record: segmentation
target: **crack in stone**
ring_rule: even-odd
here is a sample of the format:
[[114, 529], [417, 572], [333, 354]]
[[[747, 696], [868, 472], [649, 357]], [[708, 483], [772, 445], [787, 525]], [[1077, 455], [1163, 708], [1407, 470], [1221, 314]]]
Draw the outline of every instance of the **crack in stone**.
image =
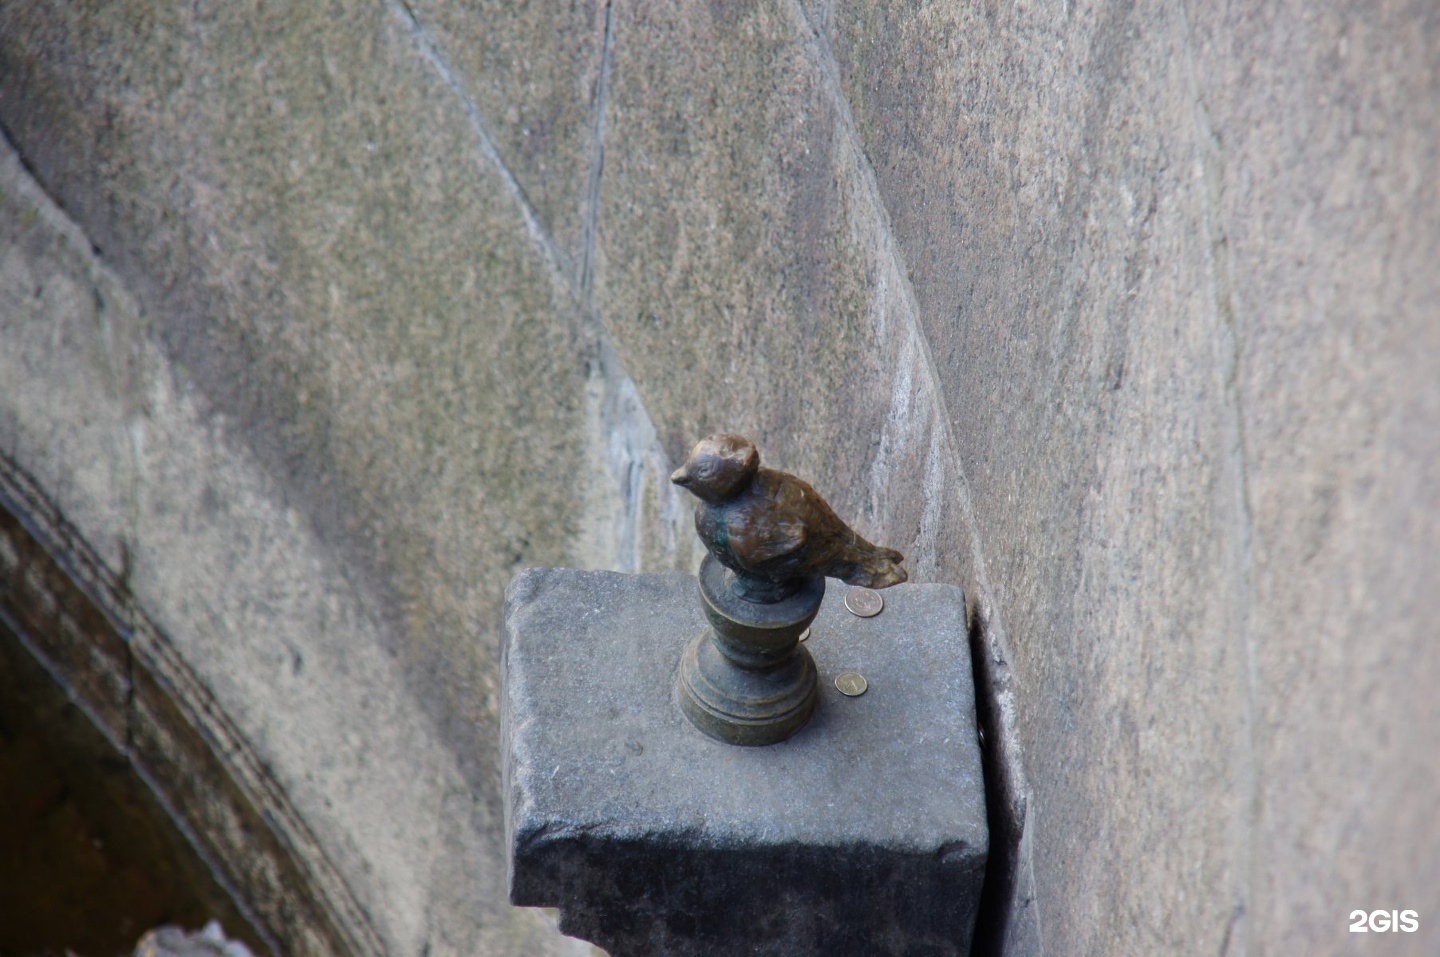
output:
[[[997, 768], [1005, 780], [1001, 792], [1011, 819], [1018, 824], [1019, 834], [1008, 835], [1017, 856], [1012, 862], [1005, 922], [992, 946], [1003, 952], [1006, 934], [1015, 926], [1022, 883], [1030, 882], [1029, 842], [1023, 839], [1030, 823], [1030, 791], [1022, 767], [1007, 635], [987, 573], [969, 483], [956, 451], [959, 446], [953, 435], [953, 421], [947, 407], [930, 345], [919, 319], [918, 303], [879, 188], [878, 177], [866, 154], [839, 73], [839, 66], [824, 25], [812, 21], [799, 0], [792, 0], [792, 12], [813, 40], [826, 91], [830, 95], [842, 131], [854, 156], [859, 188], [877, 213], [873, 226], [880, 239], [875, 253], [894, 273], [902, 303], [901, 318], [914, 348], [921, 389], [938, 424], [931, 453], [942, 456], [954, 477], [949, 486], [970, 541], [970, 561], [979, 594], [974, 597], [974, 615], [979, 623], [976, 654], [972, 655], [980, 698], [987, 698]], [[1044, 953], [1037, 902], [1029, 901], [1039, 953]], [[992, 852], [998, 843], [992, 834]]]
[[419, 51], [437, 72], [459, 102], [477, 137], [482, 155], [497, 173], [520, 212], [531, 240], [541, 253], [553, 279], [568, 297], [578, 302], [580, 297], [570, 276], [572, 264], [541, 221], [539, 214], [519, 180], [503, 159], [489, 129], [488, 122], [458, 76], [442, 55], [430, 34], [406, 0], [384, 0], [386, 6], [405, 23]]
[[614, 0], [609, 0], [605, 7], [605, 23], [600, 72], [597, 88], [591, 146], [592, 151], [583, 210], [584, 228], [584, 242], [579, 280], [581, 293], [587, 306], [593, 309], [593, 265], [600, 200], [600, 192], [603, 172], [605, 124], [613, 50], [613, 14]]
[[1234, 503], [1239, 523], [1243, 605], [1241, 609], [1244, 701], [1242, 715], [1240, 771], [1245, 803], [1240, 822], [1237, 901], [1225, 931], [1220, 953], [1243, 955], [1251, 951], [1251, 922], [1246, 918], [1251, 908], [1257, 862], [1253, 844], [1262, 812], [1256, 742], [1256, 701], [1258, 685], [1257, 637], [1255, 630], [1256, 586], [1253, 522], [1242, 389], [1240, 378], [1243, 353], [1235, 312], [1228, 237], [1223, 220], [1224, 158], [1222, 142], [1214, 129], [1200, 88], [1199, 71], [1188, 3], [1181, 1], [1180, 12], [1187, 76], [1196, 129], [1196, 159], [1202, 179], [1205, 225], [1208, 231], [1211, 293], [1215, 314], [1230, 347], [1223, 379], [1230, 445], [1227, 456], [1236, 486]]
[[[192, 772], [192, 779], [236, 796], [235, 808], [254, 811], [269, 828], [269, 835], [311, 888], [302, 892], [323, 917], [325, 934], [334, 933], [352, 955], [381, 955], [385, 950], [370, 918], [269, 769], [135, 597], [132, 541], [139, 541], [141, 448], [132, 428], [126, 428], [128, 441], [121, 443], [133, 464], [124, 525], [132, 540], [119, 539], [119, 570], [100, 556], [8, 449], [0, 449], [0, 505], [16, 516], [124, 646], [124, 691], [114, 703], [124, 725], [116, 728], [79, 693], [68, 693], [72, 702], [127, 761], [178, 830], [272, 952], [281, 953], [281, 947], [221, 861], [210, 840], [202, 840], [196, 825], [141, 759], [141, 723], [145, 716], [137, 679], [147, 677], [179, 711], [218, 769]], [[111, 386], [132, 427], [145, 413], [143, 407], [129, 408], [125, 369], [115, 366], [106, 295], [129, 297], [125, 285], [106, 265], [97, 246], [44, 185], [8, 131], [0, 125], [0, 147], [9, 151], [24, 174], [21, 190], [51, 230], [69, 244], [97, 301], [97, 332]], [[72, 678], [18, 627], [11, 627], [23, 645], [62, 688], [74, 688]], [[207, 833], [222, 845], [235, 838], [221, 828]], [[260, 863], [263, 872], [273, 872], [275, 856]], [[208, 767], [192, 757], [182, 763], [192, 768]], [[239, 855], [231, 853], [225, 861], [239, 861]], [[121, 335], [121, 350], [130, 341]]]
[[[607, 0], [604, 11], [604, 31], [594, 105], [590, 161], [581, 202], [583, 242], [578, 270], [548, 231], [514, 172], [504, 163], [486, 119], [407, 0], [383, 0], [406, 25], [415, 44], [459, 101], [477, 136], [484, 159], [494, 167], [524, 219], [527, 230], [562, 298], [575, 308], [580, 323], [591, 337], [605, 397], [602, 426], [608, 437], [605, 459], [609, 477], [619, 485], [621, 509], [614, 561], [617, 566], [635, 572], [641, 563], [640, 526], [645, 514], [640, 498], [647, 483], [655, 499], [661, 523], [660, 535], [667, 558], [678, 559], [675, 516], [681, 513], [679, 492], [665, 481], [670, 466], [654, 433], [653, 421], [633, 379], [628, 375], [613, 344], [614, 337], [594, 301], [593, 271], [601, 198], [606, 121], [614, 43], [614, 0]], [[643, 454], [634, 444], [650, 442]], [[653, 472], [648, 483], [644, 471]]]

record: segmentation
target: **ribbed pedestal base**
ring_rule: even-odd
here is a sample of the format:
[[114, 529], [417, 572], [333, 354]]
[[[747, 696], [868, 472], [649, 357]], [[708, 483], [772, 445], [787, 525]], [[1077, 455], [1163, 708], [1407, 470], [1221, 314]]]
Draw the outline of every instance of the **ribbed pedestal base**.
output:
[[702, 604], [712, 628], [693, 639], [684, 652], [678, 676], [680, 706], [692, 724], [707, 735], [734, 745], [767, 745], [786, 739], [801, 729], [813, 713], [817, 699], [817, 672], [812, 658], [797, 639], [818, 613], [824, 593], [824, 578], [807, 579], [788, 596], [776, 602], [753, 602], [740, 596], [748, 592], [734, 574], [708, 555], [700, 571], [699, 586]]

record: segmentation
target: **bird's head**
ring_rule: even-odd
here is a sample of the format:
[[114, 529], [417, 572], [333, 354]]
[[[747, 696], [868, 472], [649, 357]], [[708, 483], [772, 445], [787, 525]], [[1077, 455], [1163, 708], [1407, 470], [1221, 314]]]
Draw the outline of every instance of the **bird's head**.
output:
[[759, 454], [754, 444], [746, 437], [733, 433], [717, 433], [703, 439], [695, 445], [686, 462], [670, 476], [672, 482], [690, 491], [705, 502], [718, 503], [729, 500], [746, 488], [759, 469]]

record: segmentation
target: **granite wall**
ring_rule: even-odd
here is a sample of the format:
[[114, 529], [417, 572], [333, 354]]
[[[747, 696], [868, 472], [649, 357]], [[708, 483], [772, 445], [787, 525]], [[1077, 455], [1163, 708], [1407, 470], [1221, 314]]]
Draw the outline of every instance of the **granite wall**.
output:
[[[396, 0], [177, 4], [9, 1], [0, 19], [0, 453], [32, 476], [115, 570], [260, 756], [385, 952], [419, 955], [581, 953], [541, 914], [506, 907], [499, 840], [495, 665], [502, 588], [517, 567], [694, 568], [687, 504], [663, 478], [697, 436], [722, 426], [753, 434], [771, 463], [803, 473], [869, 536], [906, 551], [913, 579], [965, 584], [984, 699], [997, 856], [984, 946], [1017, 954], [1206, 953], [1431, 953], [1440, 947], [1440, 635], [1440, 12], [1430, 3], [1163, 4], [846, 2], [689, 3]], [[1420, 931], [1361, 938], [1346, 932], [1350, 910], [1416, 908]]]

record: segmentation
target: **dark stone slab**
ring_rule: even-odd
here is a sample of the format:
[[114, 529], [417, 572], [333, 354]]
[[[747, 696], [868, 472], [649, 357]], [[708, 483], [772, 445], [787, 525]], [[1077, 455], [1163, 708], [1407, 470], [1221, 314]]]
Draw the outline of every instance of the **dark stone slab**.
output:
[[[988, 843], [962, 590], [950, 585], [903, 585], [885, 590], [886, 610], [875, 619], [856, 618], [843, 609], [843, 586], [832, 589], [806, 643], [820, 671], [821, 701], [810, 724], [788, 741], [756, 749], [714, 742], [687, 723], [675, 698], [676, 672], [684, 645], [705, 627], [693, 578], [682, 574], [641, 575], [536, 568], [518, 575], [508, 592], [503, 666], [506, 831], [512, 904], [561, 907], [561, 929], [622, 955], [964, 955], [973, 929]], [[834, 676], [850, 669], [866, 676], [870, 690], [849, 699], [834, 689]]]

